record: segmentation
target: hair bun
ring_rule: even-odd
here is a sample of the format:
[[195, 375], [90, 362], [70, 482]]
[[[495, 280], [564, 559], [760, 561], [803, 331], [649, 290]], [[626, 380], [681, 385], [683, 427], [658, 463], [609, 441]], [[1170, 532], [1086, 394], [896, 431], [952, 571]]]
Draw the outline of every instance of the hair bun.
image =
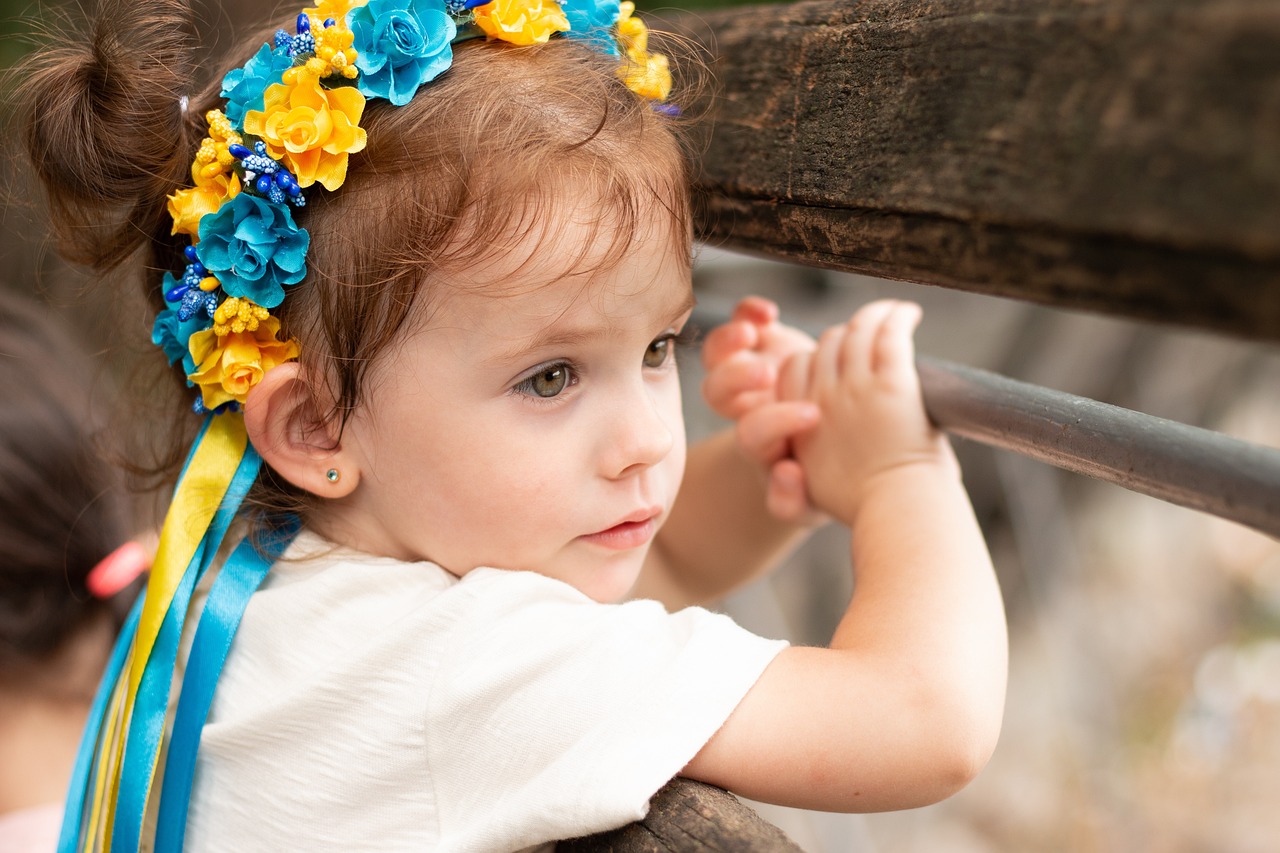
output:
[[85, 37], [63, 27], [63, 43], [39, 54], [17, 72], [21, 78], [19, 94], [27, 149], [35, 170], [48, 192], [53, 226], [65, 256], [103, 271], [118, 265], [157, 229], [165, 195], [184, 181], [196, 132], [180, 106], [180, 94], [191, 90], [193, 43], [190, 6], [177, 0], [151, 0], [145, 3], [104, 0], [91, 32]]

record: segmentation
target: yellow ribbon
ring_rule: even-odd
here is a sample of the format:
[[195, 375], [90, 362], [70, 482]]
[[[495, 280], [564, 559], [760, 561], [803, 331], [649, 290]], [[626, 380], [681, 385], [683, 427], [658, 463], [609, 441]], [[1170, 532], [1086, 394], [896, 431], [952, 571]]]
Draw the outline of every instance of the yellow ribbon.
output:
[[98, 775], [110, 772], [110, 785], [100, 785], [96, 782], [85, 850], [94, 850], [97, 825], [101, 820], [100, 849], [109, 853], [123, 749], [136, 696], [148, 660], [176, 590], [224, 496], [248, 445], [242, 414], [226, 413], [213, 418], [201, 439], [178, 486], [162, 527], [157, 554], [149, 579], [130, 660], [116, 689], [123, 685], [123, 701], [114, 701], [104, 723]]

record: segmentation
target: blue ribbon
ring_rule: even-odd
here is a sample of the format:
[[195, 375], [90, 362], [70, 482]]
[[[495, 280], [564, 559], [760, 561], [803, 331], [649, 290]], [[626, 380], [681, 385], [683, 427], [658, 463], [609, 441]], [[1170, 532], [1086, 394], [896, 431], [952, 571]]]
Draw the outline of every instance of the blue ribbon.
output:
[[72, 771], [57, 849], [58, 853], [77, 853], [84, 815], [85, 801], [89, 794], [89, 781], [97, 750], [100, 733], [111, 695], [127, 661], [140, 618], [143, 597], [140, 593], [122, 628], [103, 675], [89, 713]]
[[128, 853], [138, 850], [142, 825], [165, 723], [179, 643], [190, 600], [195, 588], [216, 556], [226, 532], [261, 467], [261, 458], [251, 446], [247, 447], [222, 501], [183, 576], [164, 619], [143, 675], [128, 726], [111, 846], [113, 850]]
[[154, 848], [155, 853], [179, 853], [183, 847], [190, 794], [200, 739], [216, 686], [235, 635], [249, 601], [264, 579], [275, 561], [293, 539], [301, 525], [292, 518], [287, 524], [267, 534], [257, 547], [247, 539], [241, 542], [217, 575], [200, 618], [184, 676], [165, 765]]
[[[98, 746], [111, 695], [127, 661], [137, 631], [145, 592], [139, 596], [119, 634], [88, 715], [85, 728], [73, 766], [57, 849], [58, 853], [78, 853], [86, 801], [90, 793], [90, 776], [98, 751]], [[212, 418], [206, 418], [201, 425], [180, 471], [175, 492], [180, 485], [198, 446], [210, 424]]]

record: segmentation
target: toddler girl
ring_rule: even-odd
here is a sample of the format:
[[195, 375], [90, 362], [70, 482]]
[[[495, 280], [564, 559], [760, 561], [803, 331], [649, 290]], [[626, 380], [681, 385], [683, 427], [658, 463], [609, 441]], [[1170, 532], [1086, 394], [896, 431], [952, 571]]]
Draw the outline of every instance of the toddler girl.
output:
[[[100, 724], [87, 732], [64, 826], [63, 848], [158, 849], [519, 850], [620, 825], [643, 815], [650, 795], [678, 772], [768, 801], [824, 809], [896, 809], [938, 800], [968, 781], [992, 751], [1003, 697], [1004, 641], [998, 590], [950, 453], [924, 416], [910, 350], [915, 308], [888, 302], [871, 306], [814, 345], [749, 307], [716, 343], [709, 389], [743, 420], [742, 450], [728, 434], [686, 451], [675, 356], [691, 308], [688, 174], [666, 65], [627, 2], [323, 0], [197, 91], [182, 3], [109, 4], [89, 36], [69, 42], [28, 73], [30, 93], [72, 79], [69, 95], [29, 100], [28, 144], [69, 253], [102, 269], [139, 255], [161, 345], [197, 413], [145, 600], [100, 696]], [[789, 649], [697, 607], [771, 566], [804, 528], [793, 523], [809, 505], [854, 527], [858, 591], [830, 649]]]

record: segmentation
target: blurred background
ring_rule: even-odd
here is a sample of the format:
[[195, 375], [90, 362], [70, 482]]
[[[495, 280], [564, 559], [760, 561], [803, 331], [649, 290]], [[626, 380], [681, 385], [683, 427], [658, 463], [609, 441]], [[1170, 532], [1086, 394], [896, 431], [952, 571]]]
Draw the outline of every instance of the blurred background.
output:
[[[1011, 633], [1011, 677], [1003, 739], [989, 767], [973, 785], [944, 804], [920, 810], [861, 817], [760, 808], [810, 853], [929, 851], [1208, 851], [1266, 853], [1280, 849], [1280, 543], [1244, 528], [958, 439], [966, 482], [987, 536], [1003, 586]], [[926, 354], [1272, 446], [1280, 446], [1280, 348], [1213, 335], [1058, 311], [1001, 299], [779, 264], [706, 247], [701, 250], [694, 282], [704, 309], [726, 315], [738, 297], [753, 293], [776, 299], [789, 321], [815, 330], [844, 320], [863, 302], [882, 296], [916, 299], [926, 308], [917, 348]], [[151, 324], [134, 301], [134, 282], [93, 281], [60, 261], [46, 239], [39, 205], [16, 157], [16, 130], [8, 123], [10, 77], [1, 88], [8, 155], [0, 211], [0, 287], [25, 292], [70, 319], [97, 358], [98, 381], [125, 386], [142, 365], [156, 362], [147, 343]], [[724, 608], [753, 631], [802, 643], [826, 644], [852, 586], [845, 533], [825, 528], [776, 575], [726, 601]], [[0, 65], [10, 67], [40, 38], [65, 37], [59, 17], [79, 2], [5, 0], [0, 17]], [[261, 0], [197, 1], [205, 44], [215, 53], [262, 18]], [[686, 404], [693, 438], [724, 426], [701, 406], [696, 352], [685, 358]], [[670, 4], [641, 3], [643, 11], [671, 11]]]

